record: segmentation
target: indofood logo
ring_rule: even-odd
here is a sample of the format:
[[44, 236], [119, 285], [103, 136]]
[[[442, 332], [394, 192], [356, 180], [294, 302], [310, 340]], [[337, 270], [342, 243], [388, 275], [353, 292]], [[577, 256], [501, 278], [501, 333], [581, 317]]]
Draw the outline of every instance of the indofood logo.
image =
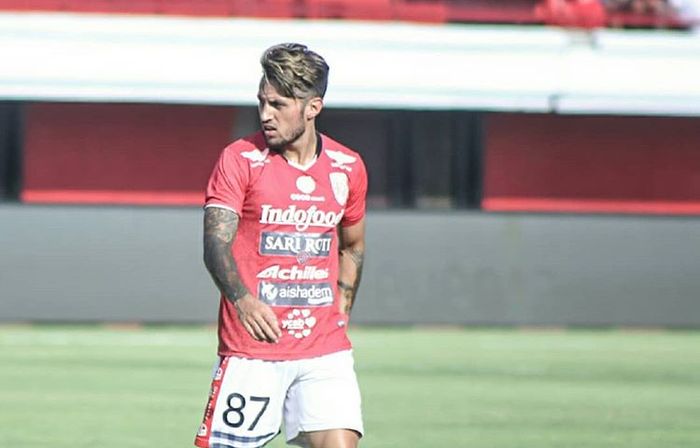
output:
[[275, 208], [270, 205], [261, 205], [262, 210], [260, 223], [265, 224], [292, 225], [299, 231], [305, 231], [311, 226], [319, 227], [334, 228], [339, 224], [343, 215], [344, 209], [337, 213], [331, 211], [325, 212], [314, 205], [306, 209], [297, 208], [297, 205], [290, 205], [285, 209]]

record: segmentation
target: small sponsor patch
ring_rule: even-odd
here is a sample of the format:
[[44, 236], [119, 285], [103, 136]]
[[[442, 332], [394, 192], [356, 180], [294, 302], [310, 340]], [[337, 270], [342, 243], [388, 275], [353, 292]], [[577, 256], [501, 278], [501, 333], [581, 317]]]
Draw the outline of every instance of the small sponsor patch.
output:
[[325, 200], [325, 196], [314, 196], [307, 194], [296, 193], [292, 193], [289, 198], [294, 201], [305, 202], [324, 202]]
[[316, 318], [312, 315], [311, 310], [305, 309], [294, 309], [286, 315], [287, 319], [281, 321], [282, 327], [287, 333], [297, 339], [301, 339], [307, 337], [311, 334], [316, 323]]
[[300, 193], [292, 193], [289, 198], [294, 201], [307, 202], [321, 202], [325, 201], [325, 196], [313, 195], [312, 194], [316, 189], [316, 182], [313, 177], [306, 175], [299, 176], [296, 181], [296, 186]]
[[257, 274], [257, 278], [264, 279], [299, 280], [324, 280], [329, 278], [329, 269], [318, 268], [314, 266], [304, 266], [306, 267], [293, 266], [289, 268], [283, 268], [278, 265], [274, 265], [265, 269]]
[[333, 289], [329, 283], [280, 283], [261, 281], [258, 285], [258, 297], [268, 305], [275, 306], [313, 307], [330, 305], [334, 299], [334, 293]]
[[297, 257], [300, 263], [304, 263], [300, 260], [307, 260], [312, 257], [328, 257], [330, 253], [332, 242], [332, 232], [320, 234], [286, 233], [287, 232], [262, 232], [259, 247], [259, 254], [264, 255], [289, 256]]
[[305, 175], [299, 177], [296, 182], [296, 186], [298, 190], [305, 194], [311, 194], [315, 190], [316, 186], [314, 179], [310, 176]]

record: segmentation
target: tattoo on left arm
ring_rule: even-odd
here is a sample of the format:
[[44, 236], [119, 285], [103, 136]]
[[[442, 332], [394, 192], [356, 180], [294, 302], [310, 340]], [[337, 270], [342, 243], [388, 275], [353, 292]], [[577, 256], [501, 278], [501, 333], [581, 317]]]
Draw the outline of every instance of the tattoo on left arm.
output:
[[350, 248], [347, 252], [355, 264], [357, 269], [358, 273], [361, 273], [364, 259], [364, 253], [361, 251], [355, 248]]
[[344, 299], [344, 307], [343, 311], [347, 314], [350, 314], [352, 308], [358, 291], [361, 278], [364, 259], [364, 252], [355, 248], [348, 248], [341, 251], [341, 259], [348, 257], [354, 266], [353, 273], [354, 280], [351, 280], [351, 283], [345, 281], [339, 278], [338, 282], [338, 286]]

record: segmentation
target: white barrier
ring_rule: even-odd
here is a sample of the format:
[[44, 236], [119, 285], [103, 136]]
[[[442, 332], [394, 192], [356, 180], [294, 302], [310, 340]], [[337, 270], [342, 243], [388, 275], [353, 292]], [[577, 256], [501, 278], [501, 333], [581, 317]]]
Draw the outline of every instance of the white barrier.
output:
[[253, 105], [260, 72], [257, 58], [268, 45], [285, 41], [301, 41], [325, 56], [331, 67], [331, 81], [326, 103], [330, 107], [424, 109], [461, 109], [579, 113], [700, 115], [700, 34], [674, 32], [598, 30], [591, 34], [550, 27], [431, 25], [327, 21], [224, 19], [82, 14], [0, 13], [0, 99], [52, 101], [136, 102]]

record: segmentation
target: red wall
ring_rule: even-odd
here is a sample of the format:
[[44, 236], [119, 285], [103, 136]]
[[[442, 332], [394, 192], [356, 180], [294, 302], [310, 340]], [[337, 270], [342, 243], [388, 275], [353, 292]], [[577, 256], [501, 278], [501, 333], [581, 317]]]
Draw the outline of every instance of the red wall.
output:
[[[539, 114], [493, 114], [485, 116], [484, 149], [485, 153], [483, 209], [489, 210], [596, 212], [681, 213], [700, 214], [700, 118], [562, 116]], [[235, 109], [229, 107], [137, 104], [87, 104], [37, 103], [26, 106], [23, 185], [22, 199], [28, 202], [155, 204], [196, 205], [202, 204], [205, 182], [221, 149], [230, 141]]]
[[593, 211], [660, 213], [700, 213], [700, 118], [569, 116], [526, 114], [491, 114], [486, 117], [485, 152], [484, 208], [492, 210]]
[[205, 0], [8, 0], [0, 0], [0, 10], [118, 13], [153, 14], [197, 16], [332, 19], [377, 20], [399, 20], [429, 22], [484, 22], [541, 23], [542, 19], [536, 16], [535, 7], [539, 0], [512, 0], [496, 2], [489, 0], [454, 1], [450, 0]]
[[77, 13], [139, 14], [230, 17], [337, 19], [389, 21], [393, 20], [438, 23], [451, 22], [500, 23], [540, 23], [587, 28], [606, 25], [617, 27], [624, 25], [655, 28], [666, 27], [688, 27], [687, 23], [673, 13], [635, 12], [622, 8], [603, 10], [600, 2], [584, 0], [417, 0], [157, 0], [0, 0], [0, 10], [19, 11], [43, 11]]
[[228, 107], [133, 104], [73, 104], [50, 103], [28, 105], [26, 109], [22, 200], [29, 202], [47, 202], [173, 204], [202, 204], [205, 183], [219, 153], [231, 139], [234, 111]]

